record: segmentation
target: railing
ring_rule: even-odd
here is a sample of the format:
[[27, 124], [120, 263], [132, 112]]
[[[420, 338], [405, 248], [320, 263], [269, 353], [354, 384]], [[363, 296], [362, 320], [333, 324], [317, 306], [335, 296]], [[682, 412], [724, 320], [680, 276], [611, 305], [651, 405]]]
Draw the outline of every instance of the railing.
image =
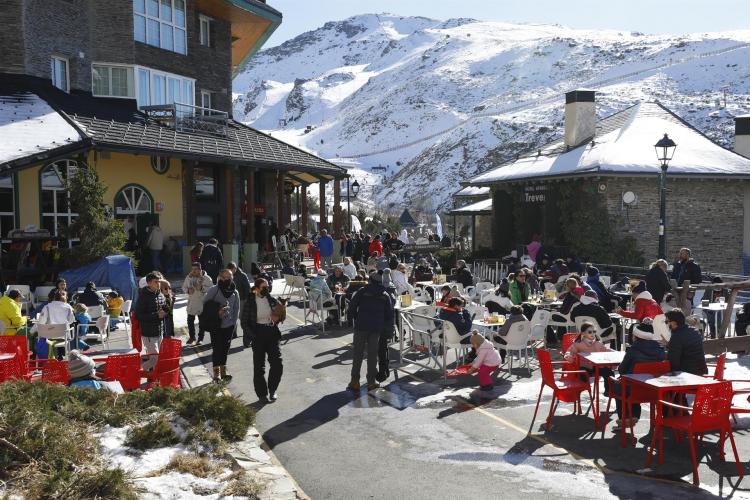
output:
[[499, 284], [502, 279], [507, 276], [508, 270], [507, 265], [502, 263], [501, 259], [477, 259], [472, 264], [472, 273], [474, 276], [476, 282], [486, 281], [495, 284]]
[[140, 109], [151, 119], [180, 131], [191, 132], [208, 133], [226, 137], [229, 117], [228, 112], [181, 103], [145, 106]]

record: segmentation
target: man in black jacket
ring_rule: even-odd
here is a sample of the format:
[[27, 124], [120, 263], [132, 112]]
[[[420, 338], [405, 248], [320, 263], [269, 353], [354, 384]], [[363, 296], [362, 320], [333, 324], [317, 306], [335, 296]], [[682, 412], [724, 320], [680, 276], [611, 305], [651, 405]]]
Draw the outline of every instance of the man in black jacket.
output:
[[[702, 279], [700, 266], [691, 258], [691, 252], [689, 248], [682, 248], [679, 252], [679, 258], [673, 265], [672, 278], [676, 280], [678, 286], [682, 286], [684, 280], [689, 280], [691, 285], [701, 283]], [[692, 302], [694, 291], [690, 291], [688, 296]]]
[[224, 268], [223, 259], [223, 255], [221, 251], [218, 247], [218, 240], [211, 238], [206, 246], [205, 245], [200, 257], [200, 262], [204, 271], [211, 277], [214, 282], [216, 281], [220, 270]]
[[135, 314], [141, 330], [142, 342], [148, 357], [144, 363], [144, 369], [148, 371], [156, 364], [160, 343], [165, 331], [165, 324], [164, 319], [167, 315], [166, 308], [166, 300], [161, 291], [161, 279], [156, 273], [149, 273], [146, 277], [147, 286], [140, 289], [137, 303], [135, 309]]
[[679, 309], [674, 309], [665, 313], [666, 321], [671, 331], [671, 337], [666, 345], [668, 356], [672, 371], [682, 371], [698, 375], [702, 375], [708, 372], [704, 353], [702, 336], [697, 330], [686, 325], [685, 314]]
[[[239, 316], [242, 317], [242, 312], [246, 306], [248, 298], [250, 297], [251, 291], [251, 284], [248, 275], [243, 270], [239, 268], [235, 262], [232, 261], [227, 264], [227, 268], [233, 273], [233, 280], [240, 299], [240, 309]], [[232, 338], [238, 338], [237, 330], [235, 329]]]
[[380, 386], [376, 381], [377, 373], [378, 351], [381, 336], [388, 337], [393, 332], [394, 318], [394, 305], [390, 296], [382, 284], [382, 275], [374, 271], [370, 276], [370, 282], [354, 294], [348, 306], [349, 317], [355, 320], [356, 324], [353, 347], [353, 359], [351, 373], [351, 380], [346, 389], [356, 392], [360, 389], [360, 373], [366, 345], [367, 347], [367, 386], [369, 391]]

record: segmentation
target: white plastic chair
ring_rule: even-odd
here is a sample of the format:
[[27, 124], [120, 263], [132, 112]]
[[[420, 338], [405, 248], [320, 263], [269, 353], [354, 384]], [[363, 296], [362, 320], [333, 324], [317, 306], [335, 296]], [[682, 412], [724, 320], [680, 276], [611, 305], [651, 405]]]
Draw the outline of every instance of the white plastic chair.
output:
[[534, 313], [530, 321], [531, 325], [531, 330], [530, 341], [539, 341], [546, 342], [546, 330], [551, 318], [552, 313], [548, 310], [538, 308]]
[[119, 321], [124, 323], [126, 327], [126, 331], [129, 334], [132, 327], [130, 314], [132, 306], [132, 300], [126, 300], [121, 307], [121, 313], [118, 319]]
[[285, 281], [285, 285], [281, 295], [283, 297], [287, 295], [287, 293], [291, 291], [292, 287], [292, 278], [295, 276], [287, 274], [283, 274], [283, 278]]
[[481, 304], [485, 303], [484, 302], [484, 298], [488, 290], [493, 290], [494, 286], [491, 282], [486, 281], [482, 282], [478, 282], [474, 287], [474, 292], [472, 300]]
[[411, 312], [402, 313], [407, 325], [411, 330], [412, 336], [412, 340], [415, 345], [430, 347], [432, 342], [439, 342], [439, 339], [434, 339], [432, 333], [439, 329], [433, 318], [436, 314], [436, 307], [427, 305], [429, 306], [421, 306], [414, 308]]
[[508, 374], [512, 373], [513, 363], [513, 353], [517, 352], [520, 357], [522, 351], [525, 358], [525, 364], [531, 375], [531, 369], [528, 356], [529, 342], [531, 338], [532, 329], [530, 321], [519, 321], [511, 325], [507, 335], [504, 338], [507, 344], [499, 346], [508, 352], [509, 360]]
[[104, 310], [103, 306], [99, 305], [97, 306], [89, 306], [88, 308], [88, 312], [89, 316], [93, 319], [96, 319], [103, 316], [104, 314]]
[[460, 351], [462, 360], [463, 361], [466, 353], [471, 346], [471, 344], [462, 344], [461, 340], [471, 336], [471, 332], [461, 336], [456, 329], [455, 325], [449, 321], [443, 321], [442, 326], [442, 333], [445, 343], [445, 349], [454, 349], [456, 352], [456, 361], [458, 360]]
[[606, 276], [600, 275], [600, 280], [605, 287], [608, 288], [610, 287], [611, 283], [611, 278], [610, 276]]
[[[569, 331], [571, 327], [575, 327], [575, 323], [570, 318], [570, 314], [572, 311], [579, 303], [575, 303], [571, 309], [568, 314], [563, 314], [558, 311], [552, 311], [547, 326], [554, 327], [562, 327]], [[560, 320], [559, 317], [565, 318], [564, 320]]]
[[[103, 315], [98, 317], [94, 323], [86, 325], [78, 325], [79, 329], [79, 337], [86, 339], [84, 340], [93, 339], [105, 344], [108, 349], [109, 332], [109, 325], [110, 315]], [[83, 327], [88, 327], [85, 335], [81, 336], [80, 331]], [[92, 333], [90, 329], [93, 327], [97, 327], [98, 333]]]
[[34, 293], [35, 307], [42, 303], [48, 303], [48, 297], [51, 292], [56, 287], [52, 286], [39, 286], [35, 288]]
[[415, 287], [412, 295], [413, 299], [424, 303], [428, 304], [432, 302], [432, 298], [429, 294], [424, 288], [420, 287]]
[[605, 329], [600, 326], [597, 321], [594, 317], [586, 316], [577, 316], [575, 319], [576, 330], [579, 332], [581, 331], [581, 325], [585, 322], [592, 323], [596, 331], [596, 334], [602, 342], [606, 342], [616, 340], [616, 331], [614, 325], [610, 326]]
[[470, 303], [465, 307], [472, 319], [483, 319], [484, 307], [478, 304]]
[[21, 303], [21, 307], [22, 311], [26, 310], [26, 314], [29, 314], [31, 310], [34, 306], [34, 296], [30, 289], [29, 285], [10, 284], [7, 288], [5, 293], [6, 297], [10, 291], [15, 290], [19, 291], [23, 296]]
[[64, 353], [67, 357], [68, 345], [71, 335], [71, 326], [67, 324], [37, 324], [37, 331], [40, 338], [44, 338], [50, 340], [63, 340]]
[[317, 317], [320, 320], [322, 331], [325, 332], [325, 325], [328, 314], [326, 314], [324, 318], [324, 312], [329, 312], [335, 310], [339, 312], [339, 321], [340, 325], [343, 314], [343, 311], [338, 311], [338, 306], [335, 301], [335, 296], [330, 300], [334, 303], [329, 306], [325, 306], [323, 302], [323, 295], [315, 291], [310, 291], [309, 296], [309, 302], [310, 308], [307, 314], [312, 314], [313, 318]]

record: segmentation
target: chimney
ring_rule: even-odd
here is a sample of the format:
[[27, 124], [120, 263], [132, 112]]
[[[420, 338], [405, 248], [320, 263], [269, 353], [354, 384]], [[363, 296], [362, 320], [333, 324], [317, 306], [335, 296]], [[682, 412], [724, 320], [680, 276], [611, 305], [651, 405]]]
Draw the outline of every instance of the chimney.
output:
[[734, 148], [735, 152], [748, 158], [750, 158], [750, 115], [744, 115], [735, 117], [735, 144]]
[[566, 146], [571, 147], [575, 147], [593, 138], [595, 134], [596, 126], [595, 91], [591, 90], [580, 89], [568, 92], [565, 95], [566, 102], [565, 107], [565, 134], [564, 141]]

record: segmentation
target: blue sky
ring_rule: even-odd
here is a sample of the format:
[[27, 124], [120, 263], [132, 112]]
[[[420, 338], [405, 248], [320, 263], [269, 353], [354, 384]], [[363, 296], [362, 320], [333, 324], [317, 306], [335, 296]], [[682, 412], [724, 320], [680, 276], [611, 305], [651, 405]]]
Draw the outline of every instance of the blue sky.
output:
[[557, 23], [576, 28], [605, 28], [648, 33], [682, 33], [744, 29], [750, 28], [746, 22], [750, 1], [744, 0], [500, 0], [268, 0], [268, 4], [282, 11], [284, 19], [282, 24], [267, 42], [266, 47], [275, 46], [299, 34], [319, 27], [328, 21], [343, 19], [357, 14], [386, 12], [402, 15], [419, 15], [443, 20], [458, 17], [467, 17], [483, 20], [553, 23]]

